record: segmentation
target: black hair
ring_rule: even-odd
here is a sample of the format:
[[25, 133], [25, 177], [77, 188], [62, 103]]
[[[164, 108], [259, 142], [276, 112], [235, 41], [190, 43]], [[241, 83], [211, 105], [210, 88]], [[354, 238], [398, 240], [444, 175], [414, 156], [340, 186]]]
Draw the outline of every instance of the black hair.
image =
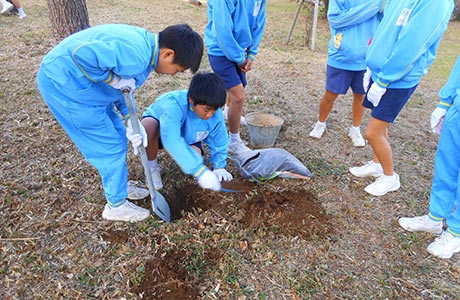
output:
[[209, 106], [216, 110], [224, 105], [226, 102], [227, 93], [225, 83], [219, 75], [214, 73], [197, 73], [192, 78], [188, 92], [188, 96], [192, 101], [194, 105], [200, 104]]
[[159, 44], [160, 48], [168, 48], [174, 50], [175, 54], [173, 62], [187, 69], [190, 68], [193, 73], [197, 72], [200, 65], [204, 47], [203, 40], [200, 35], [196, 32], [187, 24], [180, 24], [176, 25], [172, 25], [167, 27], [159, 33]]

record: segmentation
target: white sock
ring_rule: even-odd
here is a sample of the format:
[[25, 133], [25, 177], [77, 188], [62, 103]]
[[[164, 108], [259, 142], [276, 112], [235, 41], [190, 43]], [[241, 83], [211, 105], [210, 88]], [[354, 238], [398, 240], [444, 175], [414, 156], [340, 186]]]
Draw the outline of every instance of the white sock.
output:
[[232, 133], [230, 132], [229, 134], [230, 138], [230, 142], [235, 142], [239, 140], [240, 138], [240, 132], [236, 133]]
[[392, 175], [387, 175], [383, 174], [383, 176], [384, 176], [388, 179], [395, 179], [395, 173]]
[[353, 126], [352, 124], [351, 129], [356, 131], [360, 131], [360, 126]]
[[18, 8], [17, 10], [18, 10], [19, 15], [24, 15], [25, 14], [22, 8]]
[[317, 123], [318, 125], [322, 125], [325, 126], [326, 125], [326, 121], [322, 122], [318, 120]]
[[153, 169], [151, 168], [158, 168], [159, 166], [158, 161], [157, 163], [157, 159], [153, 159], [155, 160], [148, 161], [147, 164], [149, 167], [149, 168]]

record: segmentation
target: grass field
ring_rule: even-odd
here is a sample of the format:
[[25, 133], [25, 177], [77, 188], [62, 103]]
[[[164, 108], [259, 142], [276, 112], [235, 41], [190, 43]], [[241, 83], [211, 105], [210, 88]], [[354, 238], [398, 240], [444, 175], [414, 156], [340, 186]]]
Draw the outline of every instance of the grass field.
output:
[[[324, 91], [329, 28], [326, 20], [321, 19], [318, 25], [317, 50], [312, 52], [305, 45], [306, 10], [302, 10], [289, 46], [285, 42], [298, 1], [268, 0], [266, 31], [253, 70], [248, 74], [247, 101], [244, 112], [263, 111], [281, 116], [285, 121], [275, 146], [291, 152], [312, 171], [314, 178], [308, 182], [283, 179], [276, 179], [255, 185], [253, 191], [245, 196], [221, 193], [191, 192], [188, 196], [200, 201], [216, 200], [213, 207], [199, 206], [173, 223], [164, 223], [154, 215], [140, 223], [116, 223], [103, 220], [101, 216], [105, 201], [100, 178], [96, 170], [88, 164], [56, 121], [41, 98], [35, 82], [41, 59], [58, 42], [50, 31], [46, 0], [21, 0], [28, 18], [20, 20], [14, 15], [0, 16], [0, 129], [1, 137], [0, 212], [0, 299], [155, 299], [160, 286], [173, 287], [162, 291], [163, 295], [170, 293], [169, 299], [293, 299], [460, 299], [459, 254], [445, 261], [431, 256], [424, 250], [435, 237], [429, 234], [404, 232], [397, 224], [398, 217], [423, 214], [427, 212], [437, 138], [429, 129], [429, 118], [438, 101], [437, 93], [444, 84], [458, 55], [460, 42], [460, 23], [451, 23], [438, 49], [438, 57], [389, 131], [396, 171], [401, 177], [402, 189], [382, 197], [371, 197], [362, 190], [372, 179], [357, 179], [348, 174], [348, 168], [365, 162], [371, 158], [371, 146], [355, 149], [346, 135], [351, 122], [351, 94], [339, 97], [328, 119], [328, 130], [320, 141], [309, 139], [308, 134], [317, 117], [319, 100]], [[207, 21], [206, 6], [197, 7], [180, 0], [99, 0], [87, 0], [91, 26], [106, 23], [123, 23], [140, 26], [156, 32], [171, 24], [188, 23], [202, 35]], [[291, 193], [311, 195], [312, 207], [326, 214], [319, 224], [314, 220], [318, 215], [312, 213], [306, 229], [311, 235], [298, 235], [280, 225], [268, 222], [244, 223], [249, 208], [257, 209], [254, 201], [270, 195], [281, 198]], [[187, 88], [192, 74], [186, 72], [173, 77], [152, 74], [136, 95], [136, 102], [141, 112], [160, 95], [168, 91]], [[192, 178], [185, 175], [165, 152], [158, 158], [163, 169], [164, 195], [172, 198], [186, 186], [196, 184]], [[138, 159], [130, 151], [128, 155], [129, 178], [143, 182], [143, 171]], [[205, 54], [200, 70], [211, 70]], [[229, 161], [229, 170], [241, 181], [235, 166]], [[149, 202], [143, 199], [138, 205], [148, 208]], [[362, 128], [370, 121], [366, 112]], [[248, 133], [245, 127], [241, 135], [248, 140]], [[314, 230], [324, 225], [331, 230]], [[183, 298], [173, 296], [181, 290]]]

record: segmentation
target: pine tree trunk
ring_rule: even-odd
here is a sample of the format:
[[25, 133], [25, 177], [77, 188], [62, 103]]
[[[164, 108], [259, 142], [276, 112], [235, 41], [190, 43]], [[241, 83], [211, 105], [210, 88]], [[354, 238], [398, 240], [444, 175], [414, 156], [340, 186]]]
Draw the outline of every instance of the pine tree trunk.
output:
[[51, 23], [52, 28], [55, 34], [62, 38], [86, 28], [90, 27], [89, 22], [88, 14], [86, 4], [86, 0], [47, 0], [49, 11], [49, 15]]

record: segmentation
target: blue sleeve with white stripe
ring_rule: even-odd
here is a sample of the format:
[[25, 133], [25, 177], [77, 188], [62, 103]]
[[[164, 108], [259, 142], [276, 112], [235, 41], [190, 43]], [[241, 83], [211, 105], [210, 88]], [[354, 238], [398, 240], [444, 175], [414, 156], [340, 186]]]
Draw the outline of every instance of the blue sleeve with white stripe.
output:
[[351, 26], [359, 24], [373, 17], [382, 10], [384, 1], [382, 0], [373, 0], [363, 4], [349, 8], [345, 4], [349, 1], [345, 0], [333, 0], [329, 2], [328, 15], [327, 15], [330, 26], [335, 29], [342, 29]]
[[248, 50], [248, 57], [254, 60], [254, 56], [258, 53], [258, 48], [260, 44], [264, 31], [266, 20], [266, 2], [263, 2], [262, 6], [256, 20], [256, 26], [253, 32], [253, 44]]
[[444, 86], [439, 92], [439, 96], [441, 100], [438, 106], [447, 109], [452, 105], [457, 95], [457, 89], [460, 89], [460, 56], [459, 56], [450, 74], [447, 82]]

